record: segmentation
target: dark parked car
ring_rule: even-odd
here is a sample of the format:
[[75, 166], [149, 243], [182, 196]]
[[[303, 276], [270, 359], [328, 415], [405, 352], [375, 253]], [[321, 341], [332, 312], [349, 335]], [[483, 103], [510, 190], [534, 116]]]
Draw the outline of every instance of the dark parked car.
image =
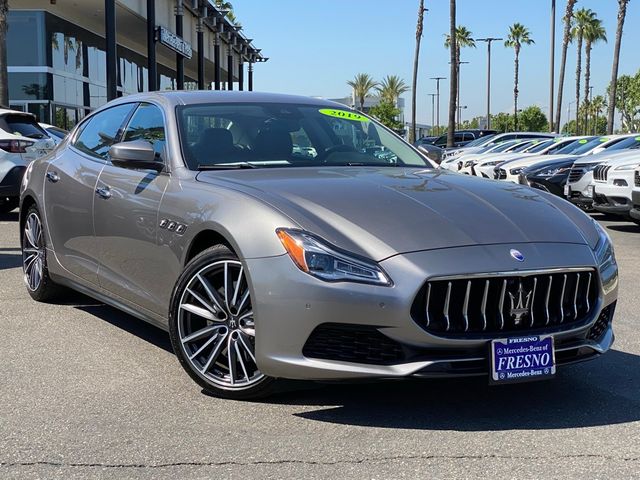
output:
[[[468, 130], [464, 130], [456, 131], [454, 135], [454, 147], [459, 147], [464, 146], [477, 139], [498, 133], [494, 130], [487, 130], [472, 129]], [[447, 146], [447, 134], [445, 133], [437, 138], [432, 144], [443, 148]]]
[[567, 181], [572, 166], [575, 160], [575, 156], [566, 158], [556, 159], [541, 163], [538, 163], [522, 171], [519, 176], [519, 183], [551, 193], [560, 197], [564, 197], [564, 187]]

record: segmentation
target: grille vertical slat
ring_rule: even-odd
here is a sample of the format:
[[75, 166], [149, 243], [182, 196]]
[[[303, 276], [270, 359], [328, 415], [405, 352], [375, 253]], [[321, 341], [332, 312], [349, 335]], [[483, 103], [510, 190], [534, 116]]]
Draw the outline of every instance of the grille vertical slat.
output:
[[416, 299], [411, 314], [426, 331], [447, 336], [468, 334], [503, 335], [512, 332], [524, 332], [539, 329], [566, 329], [577, 323], [587, 321], [598, 301], [599, 284], [594, 270], [584, 269], [535, 273], [479, 275], [438, 279], [433, 279], [427, 282]]
[[553, 277], [549, 275], [549, 280], [545, 303], [546, 313], [546, 320], [545, 325], [548, 325], [550, 321], [549, 304], [551, 289], [553, 281]]
[[470, 279], [467, 283], [467, 286], [464, 300], [463, 309], [463, 317], [465, 321], [465, 331], [469, 331], [469, 325], [468, 308], [470, 295], [471, 283]]
[[450, 328], [449, 309], [450, 299], [452, 287], [452, 282], [449, 282], [448, 285], [444, 309], [444, 315], [446, 322], [446, 330], [448, 331]]
[[499, 308], [501, 324], [500, 322], [500, 329], [501, 331], [504, 327], [505, 322], [504, 321], [504, 312], [503, 314], [504, 306], [505, 295], [506, 293], [507, 281], [506, 278], [503, 282], [502, 290], [501, 292]]
[[483, 296], [481, 308], [481, 312], [483, 321], [483, 331], [486, 331], [487, 327], [487, 321], [486, 310], [487, 300], [489, 289], [490, 283], [489, 279], [485, 281], [485, 286]]

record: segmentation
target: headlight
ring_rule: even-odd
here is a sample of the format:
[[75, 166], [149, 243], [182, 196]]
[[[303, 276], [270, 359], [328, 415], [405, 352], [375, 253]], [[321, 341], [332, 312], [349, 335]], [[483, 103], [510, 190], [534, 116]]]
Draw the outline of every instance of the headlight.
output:
[[475, 160], [466, 160], [464, 164], [464, 168], [468, 168], [473, 166], [478, 162]]
[[487, 162], [483, 163], [483, 166], [495, 166], [502, 162], [502, 160], [498, 160], [500, 161], [495, 161]]
[[593, 171], [599, 164], [600, 166], [600, 162], [596, 162], [592, 163], [583, 164], [580, 166], [584, 167], [586, 172]]
[[614, 248], [608, 233], [604, 229], [597, 221], [593, 220], [594, 225], [597, 230], [599, 235], [599, 239], [595, 249], [595, 253], [600, 269], [603, 270], [616, 264]]
[[628, 171], [635, 170], [638, 165], [638, 163], [633, 163], [635, 164], [631, 164], [621, 165], [619, 166], [614, 168], [614, 170], [621, 171]]
[[511, 169], [510, 172], [511, 175], [519, 175], [521, 172], [523, 168], [522, 167], [518, 167], [518, 168]]
[[304, 272], [323, 280], [333, 282], [344, 281], [364, 283], [387, 286], [392, 284], [391, 280], [375, 262], [357, 257], [353, 254], [341, 251], [309, 233], [299, 230], [279, 228], [276, 232], [287, 252], [298, 268]]
[[537, 176], [544, 177], [551, 177], [565, 172], [569, 170], [570, 170], [571, 167], [563, 167], [559, 168], [551, 168], [547, 170], [541, 172], [537, 174]]

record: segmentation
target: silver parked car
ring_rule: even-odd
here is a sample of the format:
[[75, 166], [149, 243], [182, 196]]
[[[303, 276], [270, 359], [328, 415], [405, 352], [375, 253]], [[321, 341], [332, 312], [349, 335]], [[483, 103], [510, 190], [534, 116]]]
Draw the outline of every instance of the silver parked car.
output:
[[[482, 375], [497, 383], [553, 377], [557, 366], [592, 358], [608, 350], [614, 340], [611, 326], [617, 295], [617, 267], [609, 237], [599, 225], [566, 201], [528, 187], [487, 181], [437, 170], [418, 151], [372, 119], [335, 103], [312, 98], [242, 92], [165, 92], [129, 96], [110, 103], [85, 118], [53, 153], [30, 164], [22, 184], [20, 221], [26, 287], [35, 301], [53, 300], [60, 286], [70, 287], [168, 330], [178, 359], [190, 376], [210, 393], [231, 398], [249, 398], [269, 394], [280, 379], [336, 380], [340, 379]], [[294, 151], [293, 144], [313, 146], [308, 152]]]

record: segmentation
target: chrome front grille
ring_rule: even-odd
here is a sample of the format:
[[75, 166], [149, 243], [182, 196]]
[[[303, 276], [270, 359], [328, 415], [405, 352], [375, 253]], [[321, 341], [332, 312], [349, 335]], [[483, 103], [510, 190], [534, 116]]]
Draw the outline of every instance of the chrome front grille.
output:
[[568, 181], [569, 183], [573, 183], [578, 181], [582, 178], [586, 171], [586, 167], [578, 165], [574, 165], [571, 169], [568, 177]]
[[612, 167], [608, 165], [597, 165], [599, 166], [595, 167], [593, 175], [594, 175], [594, 180], [597, 181], [602, 182], [606, 182], [608, 177], [608, 173], [609, 171]]
[[636, 170], [634, 176], [634, 183], [636, 187], [640, 187], [640, 171], [638, 170]]
[[513, 274], [501, 274], [464, 278], [436, 279], [428, 281], [414, 303], [412, 314], [415, 320], [429, 333], [444, 337], [475, 335], [493, 337], [507, 334], [546, 330], [568, 329], [588, 321], [594, 312], [598, 298], [598, 281], [596, 271], [592, 269]]

